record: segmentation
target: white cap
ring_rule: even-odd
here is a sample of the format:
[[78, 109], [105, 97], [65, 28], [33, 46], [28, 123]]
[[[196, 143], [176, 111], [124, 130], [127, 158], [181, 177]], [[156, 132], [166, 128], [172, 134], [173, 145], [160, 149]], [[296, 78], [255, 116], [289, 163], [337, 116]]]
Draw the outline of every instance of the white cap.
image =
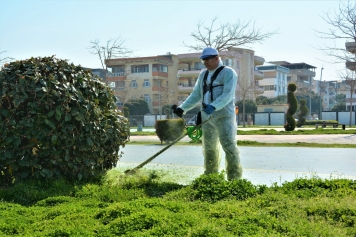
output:
[[218, 51], [214, 48], [210, 47], [206, 47], [202, 52], [201, 57], [200, 55], [199, 59], [203, 59], [211, 56], [216, 56], [218, 55]]

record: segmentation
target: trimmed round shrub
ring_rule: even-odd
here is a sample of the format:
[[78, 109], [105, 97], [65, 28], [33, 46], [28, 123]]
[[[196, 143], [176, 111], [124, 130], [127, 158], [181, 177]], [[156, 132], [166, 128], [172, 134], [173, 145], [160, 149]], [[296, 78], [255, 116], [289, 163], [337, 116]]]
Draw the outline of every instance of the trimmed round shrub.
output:
[[64, 177], [70, 179], [87, 179], [116, 166], [117, 162], [121, 156], [119, 149], [129, 140], [129, 125], [127, 120], [120, 111], [116, 109], [115, 98], [110, 88], [99, 79], [81, 67], [70, 64], [65, 60], [58, 59], [53, 57], [31, 58], [27, 60], [13, 62], [5, 65], [0, 73], [0, 166], [0, 181], [10, 182], [30, 177], [52, 179]]

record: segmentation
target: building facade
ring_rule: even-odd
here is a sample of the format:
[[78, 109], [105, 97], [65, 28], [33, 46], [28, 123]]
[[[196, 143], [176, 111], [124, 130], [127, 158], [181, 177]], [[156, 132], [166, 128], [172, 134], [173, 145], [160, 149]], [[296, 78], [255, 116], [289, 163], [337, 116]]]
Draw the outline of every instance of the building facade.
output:
[[[205, 67], [199, 58], [201, 53], [189, 53], [176, 55], [170, 54], [147, 57], [143, 57], [112, 59], [105, 61], [109, 72], [106, 74], [106, 83], [112, 88], [117, 99], [117, 105], [119, 109], [123, 109], [124, 104], [132, 99], [144, 99], [148, 104], [149, 109], [151, 114], [163, 114], [166, 112], [161, 110], [164, 105], [181, 104], [189, 95], [192, 92], [198, 77], [200, 73]], [[224, 65], [231, 67], [236, 71], [239, 81], [236, 90], [235, 101], [241, 100], [242, 98], [255, 100], [257, 96], [263, 94], [264, 89], [259, 83], [264, 77], [264, 73], [256, 68], [265, 62], [264, 58], [256, 56], [253, 50], [238, 48], [233, 48], [219, 53]]]
[[[263, 93], [263, 88], [259, 86], [259, 81], [263, 79], [264, 76], [262, 72], [256, 69], [256, 65], [262, 65], [266, 61], [262, 58], [254, 55], [254, 51], [240, 48], [231, 48], [228, 50], [219, 52], [219, 55], [224, 65], [228, 66], [234, 69], [238, 76], [238, 83], [235, 96], [235, 101], [241, 100], [245, 95], [245, 99], [255, 100], [258, 95]], [[192, 91], [200, 73], [205, 67], [199, 58], [200, 53], [190, 53], [186, 54], [178, 54], [179, 67], [178, 74], [178, 105], [180, 105], [189, 95]]]
[[259, 82], [259, 86], [263, 87], [264, 93], [260, 95], [269, 98], [274, 98], [281, 95], [287, 95], [287, 89], [288, 85], [287, 80], [287, 76], [290, 70], [287, 68], [282, 66], [270, 64], [268, 65], [258, 66], [257, 68], [258, 70], [263, 72], [264, 74], [264, 79]]
[[[354, 89], [351, 94], [351, 89], [349, 84], [348, 92], [346, 94], [346, 108], [349, 112], [351, 108], [351, 110], [354, 111], [356, 111], [356, 89], [354, 85]], [[351, 75], [353, 80], [356, 80], [356, 60], [352, 61], [347, 61], [346, 63], [346, 67], [347, 69], [352, 71]], [[356, 42], [346, 42], [345, 44], [346, 50], [352, 54], [354, 54], [356, 59]]]
[[177, 91], [176, 88], [177, 82], [178, 60], [177, 55], [167, 54], [168, 55], [163, 55], [147, 57], [128, 58], [118, 59], [111, 59], [106, 62], [108, 68], [111, 72], [107, 76], [107, 82], [113, 90], [116, 97], [119, 109], [122, 109], [125, 103], [132, 99], [144, 99], [147, 103], [151, 114], [164, 114], [165, 111], [161, 111], [164, 105], [170, 105], [176, 102]]

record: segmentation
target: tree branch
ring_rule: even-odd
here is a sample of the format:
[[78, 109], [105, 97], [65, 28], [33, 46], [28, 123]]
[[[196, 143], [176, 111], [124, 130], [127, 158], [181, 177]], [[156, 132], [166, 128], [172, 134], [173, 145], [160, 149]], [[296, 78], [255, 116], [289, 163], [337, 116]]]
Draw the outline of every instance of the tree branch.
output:
[[227, 49], [248, 44], [260, 43], [266, 39], [278, 33], [278, 30], [270, 32], [262, 33], [260, 28], [255, 28], [255, 23], [252, 19], [242, 23], [239, 19], [236, 23], [221, 23], [220, 26], [216, 27], [216, 22], [218, 18], [214, 17], [209, 25], [205, 26], [203, 22], [199, 21], [197, 25], [197, 31], [190, 33], [196, 43], [195, 45], [188, 45], [183, 42], [184, 46], [190, 49], [190, 50], [199, 51], [206, 47], [210, 46], [215, 48], [219, 51], [227, 50]]

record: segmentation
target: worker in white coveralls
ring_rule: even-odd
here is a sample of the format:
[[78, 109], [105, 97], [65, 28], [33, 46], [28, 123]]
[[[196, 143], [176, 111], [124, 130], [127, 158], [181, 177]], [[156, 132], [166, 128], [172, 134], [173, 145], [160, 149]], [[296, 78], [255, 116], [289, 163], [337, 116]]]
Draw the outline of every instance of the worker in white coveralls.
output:
[[202, 133], [203, 131], [202, 142], [203, 154], [205, 159], [204, 163], [205, 167], [205, 174], [210, 174], [219, 172], [219, 168], [221, 159], [221, 145], [225, 153], [226, 171], [228, 180], [240, 179], [242, 175], [242, 169], [240, 162], [239, 150], [237, 146], [236, 136], [237, 132], [236, 117], [234, 99], [237, 82], [237, 73], [231, 68], [223, 65], [217, 50], [211, 47], [207, 47], [202, 52], [200, 59], [207, 69], [201, 71], [192, 93], [189, 96], [180, 106], [173, 105], [172, 110], [177, 116], [182, 117], [184, 112], [188, 111], [194, 108], [198, 103], [202, 103], [201, 108], [201, 119], [196, 122], [202, 124]]

